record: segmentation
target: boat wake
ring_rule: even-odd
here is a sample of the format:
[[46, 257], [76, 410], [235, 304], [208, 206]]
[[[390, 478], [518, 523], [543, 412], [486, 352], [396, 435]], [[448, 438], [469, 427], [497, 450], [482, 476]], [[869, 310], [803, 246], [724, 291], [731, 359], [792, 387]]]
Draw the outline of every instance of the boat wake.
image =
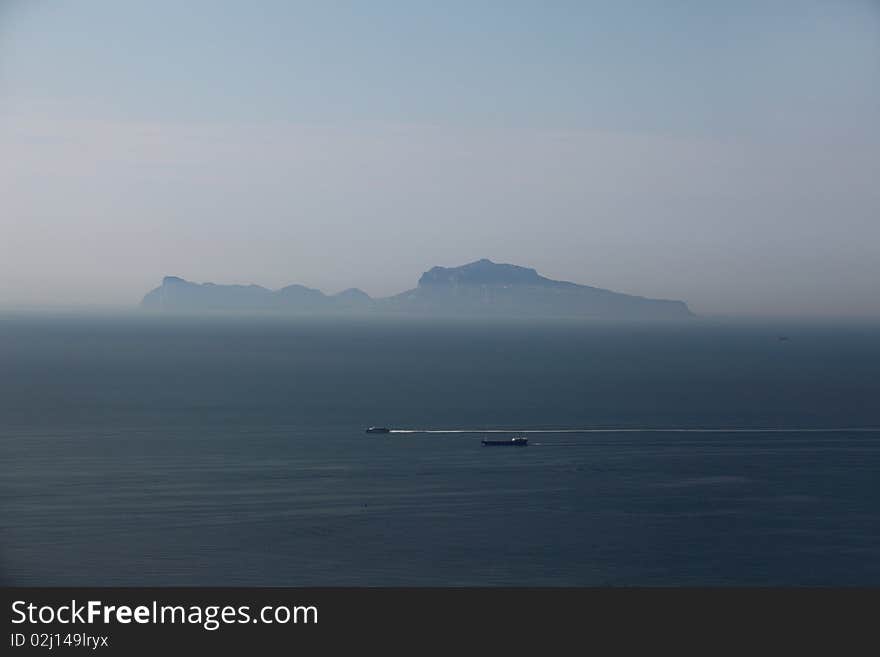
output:
[[643, 427], [639, 428], [627, 427], [544, 429], [502, 428], [464, 429], [391, 429], [390, 434], [577, 434], [610, 433], [744, 433], [752, 434], [774, 433], [880, 433], [880, 427], [845, 427], [823, 428], [780, 428], [724, 427], [699, 428], [689, 427], [670, 428], [666, 427]]

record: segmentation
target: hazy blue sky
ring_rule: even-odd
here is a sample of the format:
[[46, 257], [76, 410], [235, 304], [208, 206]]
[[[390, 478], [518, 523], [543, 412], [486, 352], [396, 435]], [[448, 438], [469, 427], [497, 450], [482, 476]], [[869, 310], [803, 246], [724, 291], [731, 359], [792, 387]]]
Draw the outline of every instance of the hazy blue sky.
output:
[[431, 264], [456, 265], [482, 257], [533, 266], [546, 275], [638, 294], [686, 299], [697, 312], [880, 315], [880, 2], [874, 0], [683, 2], [236, 1], [0, 0], [0, 303], [135, 303], [166, 274], [213, 282], [254, 282], [275, 288], [295, 281], [331, 292], [357, 284], [375, 296], [404, 290]]

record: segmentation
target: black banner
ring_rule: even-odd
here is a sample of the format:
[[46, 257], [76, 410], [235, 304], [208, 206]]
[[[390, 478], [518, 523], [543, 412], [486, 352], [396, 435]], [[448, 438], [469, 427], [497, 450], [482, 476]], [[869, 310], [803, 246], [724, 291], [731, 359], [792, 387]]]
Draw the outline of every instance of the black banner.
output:
[[870, 641], [874, 606], [880, 595], [872, 590], [750, 589], [472, 589], [150, 588], [6, 588], [2, 590], [6, 630], [4, 654], [44, 653], [53, 654], [202, 654], [208, 650], [269, 652], [342, 649], [360, 645], [363, 650], [390, 649], [417, 652], [431, 648], [468, 649], [475, 641], [498, 649], [531, 647], [546, 654], [563, 642], [585, 650], [596, 646], [672, 648], [689, 646], [710, 649], [735, 646], [745, 649], [801, 644], [838, 650]]

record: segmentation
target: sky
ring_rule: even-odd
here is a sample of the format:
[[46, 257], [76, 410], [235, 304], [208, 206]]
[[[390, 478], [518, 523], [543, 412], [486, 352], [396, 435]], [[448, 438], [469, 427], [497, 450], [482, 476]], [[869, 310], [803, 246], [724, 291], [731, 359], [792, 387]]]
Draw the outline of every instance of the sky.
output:
[[422, 272], [434, 265], [452, 266], [483, 258], [529, 266], [548, 276], [645, 296], [686, 300], [697, 314], [880, 316], [880, 4], [877, 0], [697, 2], [421, 0], [344, 2], [157, 0], [142, 4], [108, 0], [0, 0], [0, 305], [134, 305], [166, 275], [219, 283], [255, 283], [274, 288], [297, 282], [332, 293], [356, 285], [376, 297], [412, 288]]

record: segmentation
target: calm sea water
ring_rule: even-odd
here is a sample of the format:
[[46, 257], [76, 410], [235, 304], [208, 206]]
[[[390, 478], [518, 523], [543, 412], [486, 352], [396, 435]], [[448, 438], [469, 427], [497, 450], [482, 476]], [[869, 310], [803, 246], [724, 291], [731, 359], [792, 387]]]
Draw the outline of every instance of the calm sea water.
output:
[[[0, 315], [0, 569], [5, 583], [71, 585], [537, 585], [880, 584], [880, 484], [880, 365], [880, 325], [784, 325], [697, 321], [682, 325], [563, 324], [214, 319], [210, 321], [125, 317], [24, 316]], [[479, 433], [364, 435], [372, 424], [410, 429], [606, 429], [581, 433], [530, 433], [527, 448], [482, 448]]]

